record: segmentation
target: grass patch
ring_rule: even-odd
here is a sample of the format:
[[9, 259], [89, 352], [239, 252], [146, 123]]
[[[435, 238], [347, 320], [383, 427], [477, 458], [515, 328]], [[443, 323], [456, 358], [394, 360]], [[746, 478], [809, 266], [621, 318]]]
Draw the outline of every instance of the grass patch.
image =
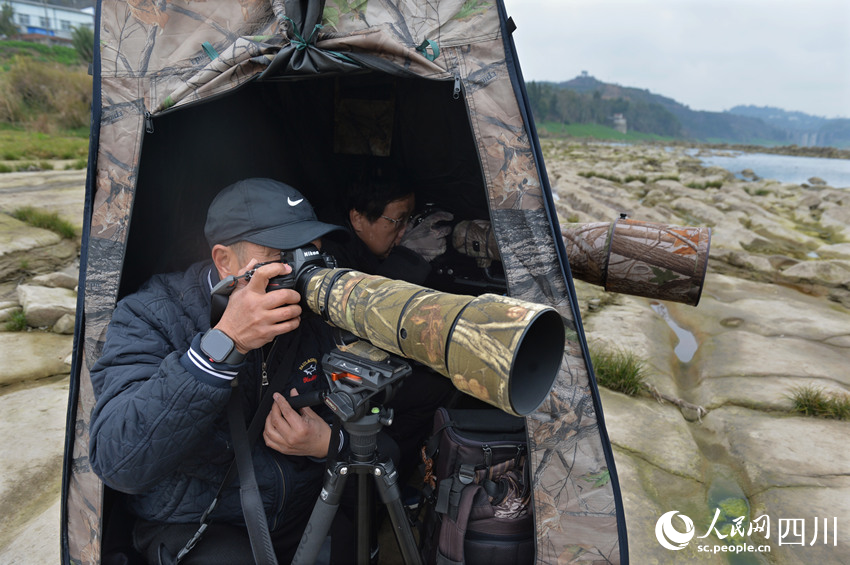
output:
[[50, 162], [46, 161], [33, 162], [31, 161], [23, 161], [10, 164], [0, 164], [0, 173], [7, 172], [19, 172], [40, 171], [53, 170], [54, 168]]
[[81, 170], [87, 168], [87, 159], [76, 159], [73, 163], [69, 163], [65, 165], [65, 170]]
[[27, 328], [27, 324], [26, 317], [23, 311], [20, 310], [15, 312], [11, 315], [10, 319], [6, 321], [5, 327], [7, 331], [12, 331], [16, 332], [25, 330]]
[[610, 127], [598, 124], [567, 124], [546, 121], [539, 124], [538, 128], [542, 135], [548, 134], [555, 137], [562, 137], [589, 138], [598, 140], [631, 142], [642, 141], [669, 141], [675, 138], [661, 136], [653, 134], [631, 131], [624, 134]]
[[15, 210], [12, 214], [13, 217], [30, 225], [52, 231], [58, 234], [65, 239], [72, 239], [76, 238], [76, 231], [73, 225], [68, 221], [63, 219], [55, 212], [46, 212], [38, 210], [32, 207], [24, 207]]
[[710, 188], [722, 188], [724, 182], [720, 181], [709, 181], [704, 183], [692, 182], [685, 185], [690, 188], [698, 189], [703, 190]]
[[82, 62], [74, 48], [60, 45], [50, 46], [25, 41], [3, 40], [0, 44], [0, 68], [7, 71], [15, 58], [25, 58], [45, 63], [51, 63], [68, 66], [80, 66]]
[[830, 419], [845, 420], [850, 419], [850, 395], [841, 393], [828, 393], [822, 388], [808, 385], [793, 388], [790, 396], [794, 405], [791, 411], [805, 415]]
[[678, 175], [663, 175], [655, 177], [649, 177], [643, 174], [635, 175], [628, 175], [625, 177], [620, 177], [613, 175], [592, 171], [578, 172], [577, 175], [586, 178], [600, 178], [621, 184], [625, 184], [637, 180], [644, 183], [655, 182], [662, 180], [670, 180], [679, 181], [680, 179]]
[[597, 347], [590, 347], [591, 360], [598, 384], [615, 391], [631, 396], [636, 396], [645, 386], [646, 370], [644, 361], [631, 352], [620, 349], [608, 350], [602, 350]]
[[0, 159], [8, 161], [18, 161], [22, 160], [41, 161], [48, 159], [87, 160], [89, 141], [87, 128], [72, 130], [67, 130], [53, 134], [48, 134], [5, 125], [0, 127]]

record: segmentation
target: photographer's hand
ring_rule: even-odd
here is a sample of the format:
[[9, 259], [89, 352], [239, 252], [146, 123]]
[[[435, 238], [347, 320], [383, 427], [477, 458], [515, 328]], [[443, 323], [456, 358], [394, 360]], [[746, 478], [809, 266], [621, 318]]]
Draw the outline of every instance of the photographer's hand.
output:
[[[227, 306], [220, 320], [215, 327], [223, 332], [233, 340], [237, 350], [244, 354], [269, 342], [277, 336], [296, 329], [300, 323], [301, 308], [298, 304], [301, 298], [299, 293], [291, 289], [283, 289], [266, 292], [269, 278], [290, 273], [292, 268], [284, 263], [276, 262], [258, 267], [248, 282], [241, 278], [229, 298]], [[238, 275], [242, 275], [256, 266], [256, 260], [252, 260]]]
[[[309, 407], [305, 407], [298, 410], [293, 409], [282, 395], [274, 393], [274, 402], [267, 417], [263, 434], [265, 445], [283, 454], [292, 455], [310, 456], [323, 459], [327, 455], [331, 434], [330, 426]], [[293, 388], [290, 394], [297, 397], [297, 391]]]

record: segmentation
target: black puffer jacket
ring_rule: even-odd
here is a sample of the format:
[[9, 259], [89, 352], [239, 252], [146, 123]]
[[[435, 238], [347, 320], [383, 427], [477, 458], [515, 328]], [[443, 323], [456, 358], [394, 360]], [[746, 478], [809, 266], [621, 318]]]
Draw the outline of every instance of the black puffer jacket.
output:
[[[113, 314], [102, 355], [90, 372], [97, 403], [91, 419], [90, 461], [94, 470], [109, 487], [130, 494], [131, 511], [145, 520], [168, 523], [197, 522], [212, 500], [233, 458], [226, 408], [231, 392], [231, 382], [191, 361], [190, 348], [197, 352], [200, 335], [209, 328], [210, 290], [219, 279], [210, 262], [193, 265], [187, 272], [155, 276], [138, 291], [122, 300]], [[266, 355], [268, 375], [274, 379], [287, 370], [279, 366], [289, 345], [299, 344], [291, 372], [284, 376], [301, 394], [327, 385], [321, 369], [321, 355], [333, 347], [330, 327], [315, 317], [302, 320], [297, 341], [293, 333], [280, 336], [274, 346], [250, 352], [241, 368], [222, 366], [230, 370], [239, 369], [239, 390], [247, 420], [253, 416], [261, 395], [260, 367]], [[264, 446], [261, 436], [253, 448], [254, 468], [272, 530], [296, 512], [309, 511], [320, 489], [323, 464], [304, 457], [286, 456]], [[212, 518], [219, 522], [243, 524], [237, 480], [223, 495]]]

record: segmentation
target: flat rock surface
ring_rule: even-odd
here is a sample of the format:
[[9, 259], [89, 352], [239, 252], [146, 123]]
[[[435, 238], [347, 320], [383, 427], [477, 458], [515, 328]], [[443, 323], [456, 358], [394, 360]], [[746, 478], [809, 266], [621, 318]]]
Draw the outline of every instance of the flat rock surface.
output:
[[3, 360], [3, 367], [0, 371], [0, 385], [18, 383], [24, 381], [32, 381], [49, 376], [68, 373], [70, 368], [65, 361], [72, 348], [73, 336], [44, 332], [32, 331], [34, 332], [0, 332], [0, 356]]
[[[0, 388], [0, 436], [3, 446], [3, 471], [0, 475], [0, 506], [3, 510], [3, 518], [0, 522], [0, 563], [15, 562], [6, 551], [13, 552], [13, 541], [22, 550], [36, 545], [35, 540], [51, 552], [58, 553], [57, 513], [52, 515], [52, 531], [45, 531], [43, 524], [31, 531], [30, 522], [46, 521], [45, 515], [55, 512], [60, 490], [68, 398], [68, 376], [60, 376]], [[54, 563], [28, 558], [27, 563]]]

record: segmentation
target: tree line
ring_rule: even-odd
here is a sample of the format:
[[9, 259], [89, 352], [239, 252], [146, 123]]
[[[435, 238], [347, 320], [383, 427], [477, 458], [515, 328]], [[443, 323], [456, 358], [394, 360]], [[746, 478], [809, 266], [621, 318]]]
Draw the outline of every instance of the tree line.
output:
[[604, 98], [599, 90], [583, 93], [559, 87], [550, 83], [530, 81], [526, 85], [529, 100], [535, 119], [539, 122], [555, 122], [565, 124], [592, 123], [612, 126], [614, 114], [620, 114], [627, 120], [628, 130], [672, 137], [682, 137], [682, 127], [677, 117], [659, 104], [622, 98]]

